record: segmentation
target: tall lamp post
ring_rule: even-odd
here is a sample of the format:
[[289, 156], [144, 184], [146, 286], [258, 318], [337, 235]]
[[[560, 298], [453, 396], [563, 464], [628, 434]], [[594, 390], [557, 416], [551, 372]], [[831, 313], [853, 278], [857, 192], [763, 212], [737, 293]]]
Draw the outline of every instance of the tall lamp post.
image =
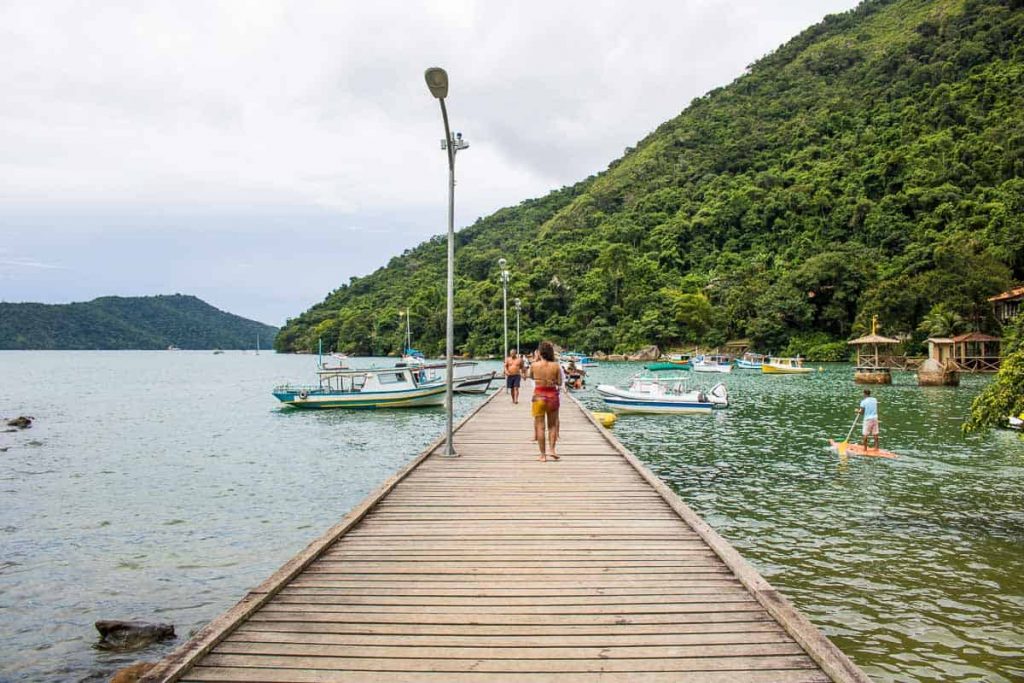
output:
[[520, 353], [520, 316], [522, 300], [518, 297], [514, 299], [514, 305], [516, 312], [516, 352], [518, 356]]
[[507, 269], [508, 260], [504, 258], [500, 258], [498, 262], [501, 271], [501, 275], [503, 290], [503, 340], [502, 357], [506, 356], [509, 348], [508, 343], [508, 323], [507, 316], [508, 312], [507, 299], [507, 292], [509, 277], [509, 272]]
[[411, 349], [411, 323], [410, 319], [409, 308], [404, 311], [399, 311], [400, 320], [404, 316], [406, 323], [406, 340], [404, 353]]
[[469, 147], [468, 142], [464, 141], [461, 133], [451, 135], [445, 101], [448, 91], [448, 75], [443, 68], [434, 67], [425, 70], [425, 81], [432, 95], [439, 100], [445, 133], [441, 146], [447, 153], [449, 172], [449, 196], [447, 242], [447, 293], [446, 350], [446, 442], [445, 456], [456, 456], [453, 443], [453, 409], [454, 303], [453, 299], [454, 281], [454, 211], [455, 157], [457, 152]]

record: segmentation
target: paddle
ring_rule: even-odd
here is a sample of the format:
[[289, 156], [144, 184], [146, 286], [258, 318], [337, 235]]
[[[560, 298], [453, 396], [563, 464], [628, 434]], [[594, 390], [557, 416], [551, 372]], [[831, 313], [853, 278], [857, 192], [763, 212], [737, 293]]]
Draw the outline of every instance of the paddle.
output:
[[849, 443], [849, 439], [860, 417], [860, 413], [857, 413], [849, 431], [845, 439], [837, 445], [837, 450], [840, 456], [845, 456]]

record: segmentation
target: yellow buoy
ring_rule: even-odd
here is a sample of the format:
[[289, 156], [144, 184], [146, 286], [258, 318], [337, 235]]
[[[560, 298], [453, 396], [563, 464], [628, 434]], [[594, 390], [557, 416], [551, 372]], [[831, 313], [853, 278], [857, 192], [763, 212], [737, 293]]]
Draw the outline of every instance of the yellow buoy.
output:
[[611, 428], [615, 423], [617, 419], [617, 415], [609, 412], [598, 412], [596, 411], [591, 413], [599, 423], [606, 428]]

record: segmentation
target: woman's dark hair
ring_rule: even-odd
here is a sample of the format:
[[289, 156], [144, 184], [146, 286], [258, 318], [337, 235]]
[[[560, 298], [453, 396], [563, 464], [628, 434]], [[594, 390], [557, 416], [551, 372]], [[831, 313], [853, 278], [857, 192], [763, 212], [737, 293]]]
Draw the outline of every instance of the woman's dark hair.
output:
[[552, 363], [555, 359], [554, 348], [551, 342], [547, 341], [543, 341], [539, 344], [538, 348], [541, 358]]

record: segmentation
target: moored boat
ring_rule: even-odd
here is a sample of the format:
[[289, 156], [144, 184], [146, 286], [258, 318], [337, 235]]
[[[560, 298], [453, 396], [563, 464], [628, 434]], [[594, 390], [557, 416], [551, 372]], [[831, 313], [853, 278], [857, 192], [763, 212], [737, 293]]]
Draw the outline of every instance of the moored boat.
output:
[[697, 356], [692, 360], [692, 371], [696, 372], [711, 373], [729, 373], [733, 370], [732, 358], [726, 355], [712, 354]]
[[577, 367], [585, 368], [598, 366], [598, 363], [589, 357], [579, 352], [564, 352], [559, 357], [559, 361], [565, 363], [574, 362]]
[[623, 388], [610, 385], [598, 385], [597, 391], [605, 403], [615, 412], [669, 414], [706, 413], [728, 406], [728, 392], [724, 384], [719, 383], [706, 392], [701, 390], [690, 390], [685, 384], [684, 377], [658, 377], [639, 375], [633, 378], [628, 388]]
[[803, 366], [803, 361], [800, 357], [792, 358], [783, 358], [771, 357], [763, 364], [761, 369], [764, 374], [808, 374], [814, 372], [814, 368], [808, 368]]
[[346, 408], [358, 409], [396, 407], [400, 408], [443, 405], [446, 386], [443, 382], [424, 381], [425, 376], [415, 369], [406, 367], [355, 369], [341, 368], [318, 370], [318, 386], [304, 386], [282, 385], [274, 388], [273, 394], [281, 402], [293, 407], [307, 409]]
[[768, 357], [764, 355], [750, 352], [745, 352], [743, 356], [735, 361], [735, 365], [737, 369], [746, 369], [757, 370], [762, 369], [764, 363]]
[[682, 371], [691, 369], [691, 362], [689, 359], [683, 360], [677, 360], [670, 359], [666, 360], [661, 360], [650, 363], [643, 367], [649, 371]]
[[[453, 366], [453, 391], [457, 393], [472, 394], [481, 394], [487, 392], [497, 374], [496, 370], [484, 372], [475, 372], [477, 363], [473, 361], [454, 361]], [[425, 363], [412, 365], [415, 369], [423, 371], [427, 382], [446, 382], [446, 363]]]

